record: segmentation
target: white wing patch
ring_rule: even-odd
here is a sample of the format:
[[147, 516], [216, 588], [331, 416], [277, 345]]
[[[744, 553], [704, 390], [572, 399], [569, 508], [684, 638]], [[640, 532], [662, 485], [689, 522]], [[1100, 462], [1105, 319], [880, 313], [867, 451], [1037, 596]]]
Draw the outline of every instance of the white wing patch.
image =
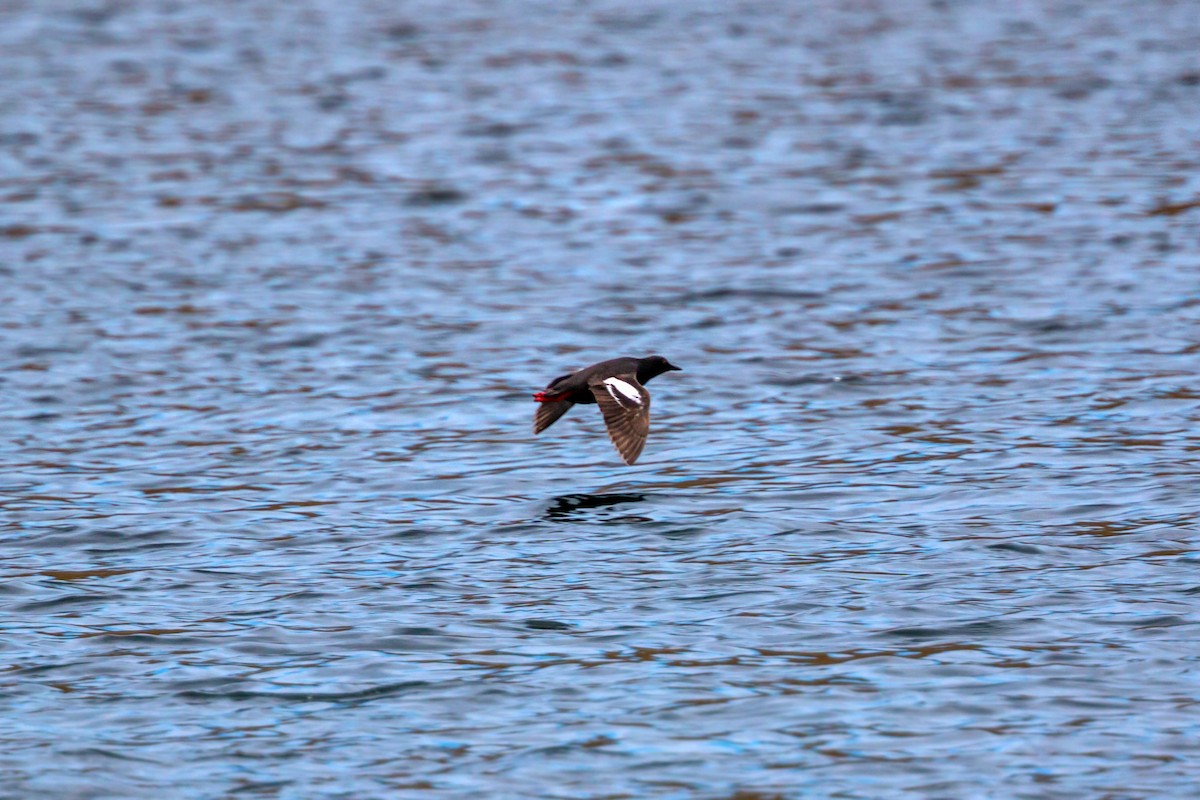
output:
[[[614, 377], [603, 380], [603, 382], [610, 394], [619, 404], [624, 405], [628, 403], [633, 403], [637, 405], [642, 405], [642, 398], [636, 387], [625, 381]], [[625, 402], [621, 402], [623, 397]]]

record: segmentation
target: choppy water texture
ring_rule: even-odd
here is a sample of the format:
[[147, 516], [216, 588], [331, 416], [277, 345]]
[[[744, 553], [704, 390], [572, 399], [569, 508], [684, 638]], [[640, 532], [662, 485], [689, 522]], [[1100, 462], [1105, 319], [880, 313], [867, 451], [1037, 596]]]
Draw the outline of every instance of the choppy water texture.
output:
[[[9, 2], [0, 14], [0, 392], [2, 797], [889, 798], [1190, 798], [1200, 778], [1197, 320], [1200, 198], [1200, 16], [1191, 2], [393, 2]], [[530, 393], [561, 372], [609, 356], [659, 351], [686, 369], [654, 381], [655, 426], [641, 464], [622, 467], [592, 406], [533, 438]]]

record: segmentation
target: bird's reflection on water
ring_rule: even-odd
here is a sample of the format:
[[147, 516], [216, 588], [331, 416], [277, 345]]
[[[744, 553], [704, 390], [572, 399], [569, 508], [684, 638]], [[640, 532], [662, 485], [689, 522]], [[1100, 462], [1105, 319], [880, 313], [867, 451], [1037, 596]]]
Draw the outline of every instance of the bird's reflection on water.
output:
[[[646, 499], [644, 494], [620, 493], [588, 494], [583, 492], [558, 496], [552, 500], [544, 515], [545, 519], [561, 521], [593, 521], [600, 519], [611, 521], [642, 522], [651, 521], [648, 517], [630, 515], [610, 516], [612, 507], [642, 502]], [[600, 513], [587, 513], [598, 509]]]

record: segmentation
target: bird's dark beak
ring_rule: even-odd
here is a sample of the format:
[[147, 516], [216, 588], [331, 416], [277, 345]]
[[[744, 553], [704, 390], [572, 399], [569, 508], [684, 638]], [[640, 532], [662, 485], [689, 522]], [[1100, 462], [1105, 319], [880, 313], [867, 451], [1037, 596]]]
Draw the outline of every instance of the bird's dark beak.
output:
[[667, 361], [667, 367], [668, 371], [682, 371], [682, 368], [674, 365]]

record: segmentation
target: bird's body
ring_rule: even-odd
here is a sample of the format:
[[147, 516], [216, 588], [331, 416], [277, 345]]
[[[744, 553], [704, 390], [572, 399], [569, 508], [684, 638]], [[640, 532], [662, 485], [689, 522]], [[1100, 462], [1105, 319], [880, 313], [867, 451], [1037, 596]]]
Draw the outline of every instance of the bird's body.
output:
[[645, 358], [623, 357], [600, 362], [554, 379], [544, 390], [533, 395], [539, 406], [535, 415], [534, 434], [544, 431], [575, 404], [599, 403], [610, 437], [626, 464], [633, 465], [644, 446], [649, 427], [650, 396], [643, 384], [664, 372], [680, 369], [661, 356], [650, 356]]

